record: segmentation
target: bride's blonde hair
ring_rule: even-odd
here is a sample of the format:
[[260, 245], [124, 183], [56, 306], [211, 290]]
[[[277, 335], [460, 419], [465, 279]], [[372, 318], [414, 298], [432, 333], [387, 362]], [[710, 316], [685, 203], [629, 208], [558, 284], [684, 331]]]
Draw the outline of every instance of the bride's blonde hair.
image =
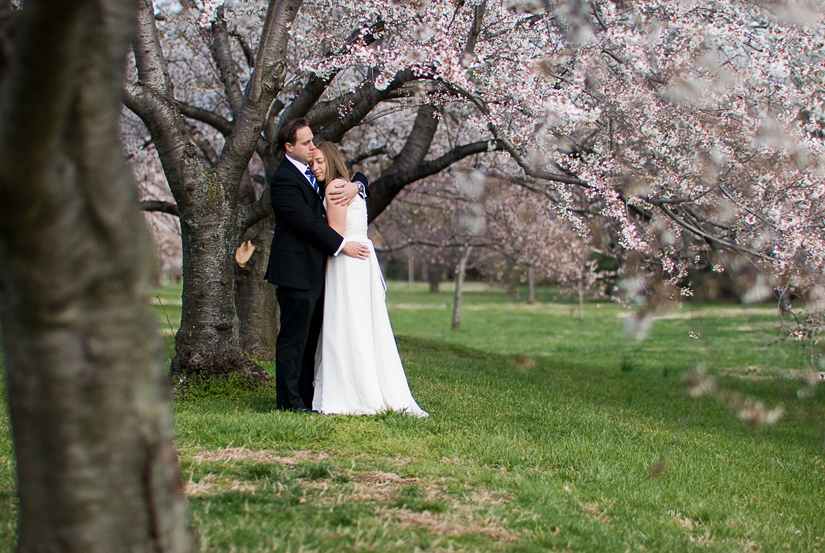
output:
[[324, 187], [335, 179], [340, 178], [350, 180], [353, 176], [349, 171], [337, 147], [331, 141], [323, 141], [316, 146], [324, 155], [326, 167], [324, 177]]

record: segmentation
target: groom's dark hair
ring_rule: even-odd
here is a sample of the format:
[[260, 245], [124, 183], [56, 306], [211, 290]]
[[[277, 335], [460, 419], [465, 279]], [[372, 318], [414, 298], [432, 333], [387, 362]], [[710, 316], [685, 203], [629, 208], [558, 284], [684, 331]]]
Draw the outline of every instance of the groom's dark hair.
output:
[[305, 118], [297, 118], [284, 123], [279, 130], [278, 137], [278, 145], [279, 149], [284, 150], [287, 143], [294, 144], [297, 139], [297, 131], [304, 127], [310, 126]]

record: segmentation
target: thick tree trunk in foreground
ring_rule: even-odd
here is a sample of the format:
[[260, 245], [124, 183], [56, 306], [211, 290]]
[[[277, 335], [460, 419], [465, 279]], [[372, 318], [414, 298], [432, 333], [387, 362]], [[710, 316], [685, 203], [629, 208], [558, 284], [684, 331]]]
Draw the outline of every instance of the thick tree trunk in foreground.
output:
[[70, 2], [27, 0], [19, 23], [10, 71], [4, 74], [0, 133], [0, 306], [16, 460], [19, 501], [18, 552], [186, 552], [194, 550], [172, 438], [173, 427], [156, 319], [148, 304], [154, 252], [146, 226], [136, 208], [136, 190], [120, 153], [117, 124], [124, 63], [135, 11], [131, 0], [74, 0]]

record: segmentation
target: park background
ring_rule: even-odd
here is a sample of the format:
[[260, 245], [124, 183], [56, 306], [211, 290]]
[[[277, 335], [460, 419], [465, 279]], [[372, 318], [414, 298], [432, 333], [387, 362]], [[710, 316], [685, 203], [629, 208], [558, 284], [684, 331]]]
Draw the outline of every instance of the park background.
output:
[[[3, 334], [4, 414], [1, 436], [2, 543], [19, 551], [366, 550], [821, 550], [822, 351], [819, 339], [825, 314], [823, 54], [825, 5], [818, 1], [503, 1], [99, 0], [0, 0], [0, 314]], [[432, 417], [421, 422], [393, 413], [372, 417], [317, 417], [272, 412], [271, 359], [278, 326], [273, 291], [262, 278], [273, 228], [267, 184], [282, 155], [275, 141], [281, 122], [304, 115], [318, 138], [338, 143], [350, 165], [370, 175], [372, 236], [392, 278], [408, 273], [407, 283], [392, 280], [387, 299], [413, 391]], [[183, 285], [158, 287], [173, 272]]]

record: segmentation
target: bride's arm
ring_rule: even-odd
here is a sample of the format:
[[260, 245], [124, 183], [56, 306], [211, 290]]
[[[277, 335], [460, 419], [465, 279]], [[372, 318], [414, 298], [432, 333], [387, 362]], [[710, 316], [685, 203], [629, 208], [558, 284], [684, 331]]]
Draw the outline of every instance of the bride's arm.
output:
[[343, 237], [346, 224], [346, 218], [347, 206], [337, 204], [332, 201], [331, 196], [335, 190], [337, 185], [348, 182], [343, 179], [335, 179], [327, 185], [325, 189], [325, 194], [327, 201], [327, 221], [330, 227]]

